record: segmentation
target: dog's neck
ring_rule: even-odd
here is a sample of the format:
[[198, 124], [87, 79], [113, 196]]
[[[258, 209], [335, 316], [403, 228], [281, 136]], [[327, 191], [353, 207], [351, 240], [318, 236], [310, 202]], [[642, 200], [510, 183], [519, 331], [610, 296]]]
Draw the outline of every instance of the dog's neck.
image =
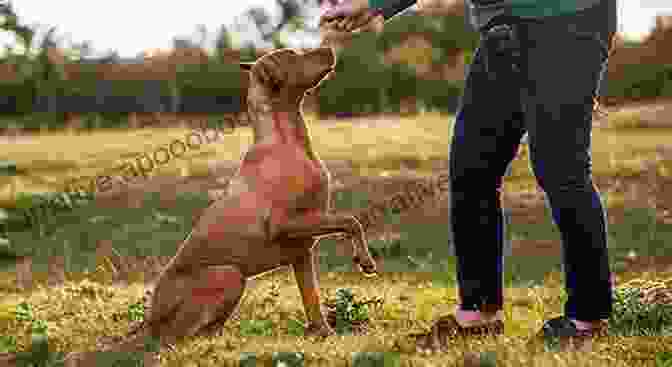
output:
[[311, 141], [306, 124], [301, 111], [302, 98], [297, 98], [297, 100], [292, 102], [282, 101], [274, 101], [267, 99], [248, 100], [248, 110], [250, 125], [253, 131], [253, 143], [258, 144], [293, 143], [303, 147], [308, 156], [312, 160], [319, 160], [312, 148]]

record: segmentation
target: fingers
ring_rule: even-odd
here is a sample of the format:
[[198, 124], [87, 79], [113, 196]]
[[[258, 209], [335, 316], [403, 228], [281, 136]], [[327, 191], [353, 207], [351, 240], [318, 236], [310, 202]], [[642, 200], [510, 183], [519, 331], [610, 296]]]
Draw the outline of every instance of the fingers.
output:
[[383, 31], [384, 25], [384, 19], [382, 15], [377, 15], [379, 16], [373, 16], [371, 20], [360, 29], [357, 31], [364, 32], [368, 31], [376, 33], [380, 33]]
[[340, 21], [339, 26], [340, 29], [349, 32], [368, 24], [375, 17], [369, 12], [364, 12], [364, 13], [346, 18]]
[[368, 13], [369, 9], [367, 5], [363, 5], [351, 4], [345, 3], [329, 9], [320, 16], [320, 20], [319, 24], [320, 26], [324, 23], [336, 20], [343, 21], [344, 19], [353, 18], [359, 17]]
[[331, 16], [326, 15], [322, 15], [319, 20], [318, 26], [321, 27], [328, 24], [329, 26], [333, 26], [338, 23], [341, 19], [345, 18], [345, 14], [336, 14], [338, 15]]
[[372, 17], [371, 13], [365, 9], [356, 12], [339, 14], [333, 17], [321, 17], [319, 24], [321, 26], [326, 24], [330, 27], [334, 27], [340, 30], [350, 30], [357, 27], [367, 23]]
[[369, 0], [344, 0], [340, 1], [330, 1], [330, 6], [327, 7], [321, 17], [321, 18], [332, 19], [340, 17], [354, 16], [366, 11], [369, 9]]
[[332, 19], [322, 19], [320, 25], [322, 28], [329, 28], [336, 31], [345, 32], [352, 32], [356, 30], [360, 31], [369, 30], [376, 30], [380, 29], [385, 20], [379, 15], [375, 15], [367, 11], [365, 11], [360, 13], [349, 16]]
[[339, 24], [341, 20], [341, 18], [329, 19], [321, 18], [319, 24], [319, 28], [337, 29]]
[[358, 34], [364, 32], [371, 32], [378, 33], [382, 32], [384, 24], [384, 18], [380, 15], [373, 15], [371, 12], [365, 11], [353, 16], [344, 17], [333, 19], [328, 19], [322, 18], [320, 24], [320, 31], [321, 45], [333, 47], [338, 53], [354, 37]]
[[324, 28], [320, 30], [321, 46], [325, 46], [334, 48], [338, 52], [354, 35], [351, 33], [346, 32], [336, 31], [332, 29], [324, 29]]
[[320, 38], [322, 39], [323, 43], [332, 45], [339, 44], [343, 45], [344, 43], [349, 42], [352, 38], [356, 36], [356, 32], [350, 32], [327, 28], [322, 28], [320, 31]]
[[255, 65], [256, 70], [256, 74], [260, 82], [270, 85], [274, 85], [279, 86], [285, 81], [285, 77], [280, 66], [275, 58], [269, 57], [262, 62]]
[[367, 14], [351, 20], [346, 24], [343, 30], [346, 32], [359, 33], [372, 31], [378, 33], [382, 31], [384, 24], [384, 18], [380, 15]]

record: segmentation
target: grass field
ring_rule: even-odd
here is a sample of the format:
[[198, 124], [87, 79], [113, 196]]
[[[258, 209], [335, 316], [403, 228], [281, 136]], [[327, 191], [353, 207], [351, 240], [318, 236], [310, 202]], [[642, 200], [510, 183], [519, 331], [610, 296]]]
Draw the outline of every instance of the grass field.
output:
[[[29, 170], [29, 174], [18, 178], [18, 191], [44, 191], [59, 190], [70, 178], [93, 177], [97, 175], [112, 172], [124, 161], [132, 161], [141, 153], [152, 153], [162, 146], [166, 146], [176, 139], [184, 140], [190, 129], [169, 129], [113, 130], [102, 133], [78, 135], [58, 133], [32, 137], [25, 142], [3, 145], [0, 160], [14, 160], [19, 167]], [[401, 163], [409, 164], [421, 171], [431, 169], [431, 162], [448, 158], [448, 149], [452, 128], [453, 118], [436, 114], [426, 114], [419, 118], [400, 118], [378, 124], [374, 127], [348, 121], [325, 124], [313, 123], [310, 127], [316, 148], [323, 160], [348, 160], [364, 174], [374, 174], [383, 171], [393, 172], [399, 169]], [[654, 156], [657, 146], [669, 144], [672, 129], [596, 129], [593, 134], [593, 168], [596, 176], [635, 173], [641, 170], [642, 162]], [[208, 162], [219, 160], [237, 160], [251, 141], [251, 129], [242, 126], [216, 143], [202, 145], [200, 149], [188, 151], [182, 159], [174, 159], [151, 174], [186, 175], [197, 176], [207, 173]], [[528, 166], [527, 152], [524, 148], [520, 158], [514, 162], [512, 176], [509, 182], [530, 181], [531, 177]], [[5, 188], [0, 194], [0, 202], [9, 200], [8, 178], [0, 178], [0, 187]]]
[[[450, 235], [445, 224], [400, 223], [401, 239], [371, 239], [370, 248], [384, 255], [386, 272], [371, 280], [351, 272], [350, 259], [336, 256], [336, 242], [324, 240], [321, 249], [323, 295], [333, 298], [338, 288], [350, 288], [359, 300], [381, 298], [382, 306], [368, 309], [369, 329], [365, 335], [339, 335], [320, 342], [302, 337], [303, 311], [298, 290], [290, 272], [282, 271], [252, 281], [238, 313], [215, 338], [198, 338], [178, 346], [176, 350], [162, 352], [162, 366], [216, 366], [237, 364], [243, 352], [256, 353], [259, 360], [269, 362], [274, 352], [303, 352], [306, 365], [347, 366], [354, 352], [367, 351], [398, 355], [405, 366], [461, 366], [467, 352], [495, 352], [497, 366], [672, 366], [672, 334], [672, 306], [647, 306], [626, 292], [618, 293], [616, 312], [610, 323], [613, 336], [598, 342], [592, 352], [568, 353], [524, 349], [525, 341], [538, 330], [544, 320], [561, 313], [564, 296], [559, 257], [508, 257], [506, 261], [505, 322], [507, 331], [504, 337], [467, 343], [457, 342], [446, 352], [426, 356], [407, 345], [405, 334], [426, 330], [437, 317], [450, 312], [457, 302], [454, 257], [449, 254]], [[191, 213], [208, 202], [205, 195], [182, 195], [175, 204], [167, 207], [151, 196], [142, 208], [100, 209], [91, 204], [54, 218], [52, 234], [38, 239], [31, 231], [10, 233], [9, 240], [20, 245], [34, 256], [34, 278], [38, 284], [47, 282], [49, 261], [62, 256], [67, 280], [65, 286], [36, 287], [29, 291], [16, 289], [14, 267], [5, 265], [0, 272], [0, 331], [0, 350], [25, 350], [30, 342], [31, 328], [47, 329], [55, 350], [64, 351], [93, 349], [99, 338], [125, 334], [140, 312], [137, 303], [146, 289], [139, 274], [128, 287], [111, 282], [119, 265], [95, 254], [98, 240], [111, 240], [120, 258], [170, 257], [191, 226]], [[350, 122], [311, 125], [314, 144], [323, 160], [349, 160], [361, 174], [394, 173], [403, 162], [429, 174], [435, 161], [447, 160], [452, 118], [430, 114], [417, 118], [404, 118], [373, 127]], [[139, 152], [149, 152], [189, 133], [183, 129], [156, 130], [112, 131], [83, 136], [58, 134], [35, 137], [20, 143], [6, 145], [0, 159], [11, 159], [29, 171], [30, 178], [19, 177], [19, 191], [57, 190], [66, 177], [96, 175]], [[672, 225], [657, 222], [651, 210], [643, 207], [627, 207], [618, 224], [610, 226], [610, 252], [619, 287], [632, 278], [658, 281], [672, 291], [672, 272], [630, 271], [627, 260], [632, 250], [641, 256], [672, 258]], [[672, 130], [632, 129], [597, 129], [594, 133], [593, 154], [596, 177], [634, 176], [654, 154], [659, 145], [670, 144]], [[189, 160], [173, 161], [155, 172], [162, 174], [204, 175], [211, 160], [237, 160], [251, 140], [250, 129], [242, 128], [220, 141], [189, 153]], [[517, 239], [559, 241], [559, 237], [546, 210], [544, 224], [513, 223], [510, 234]], [[512, 175], [507, 182], [507, 190], [522, 190], [533, 184], [525, 154], [515, 162]], [[347, 190], [336, 198], [335, 207], [345, 210], [366, 205], [366, 193]]]

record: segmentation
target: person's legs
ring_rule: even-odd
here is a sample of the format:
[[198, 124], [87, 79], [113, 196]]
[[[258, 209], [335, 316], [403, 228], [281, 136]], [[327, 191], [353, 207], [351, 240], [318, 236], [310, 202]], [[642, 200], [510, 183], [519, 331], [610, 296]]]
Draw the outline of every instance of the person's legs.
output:
[[600, 28], [598, 9], [590, 9], [573, 16], [555, 17], [520, 27], [520, 35], [523, 48], [523, 70], [526, 75], [526, 86], [523, 101], [526, 125], [529, 136], [531, 162], [539, 184], [546, 194], [552, 211], [553, 218], [561, 233], [563, 244], [563, 257], [568, 297], [564, 311], [566, 318], [590, 322], [608, 318], [612, 311], [612, 286], [610, 280], [605, 214], [599, 195], [592, 182], [590, 150], [593, 102], [605, 65], [610, 35]]
[[521, 119], [518, 76], [512, 68], [510, 57], [498, 55], [489, 42], [482, 42], [470, 67], [459, 111], [456, 118], [450, 153], [450, 195], [451, 211], [450, 221], [457, 260], [457, 274], [460, 302], [456, 316], [462, 327], [479, 322], [482, 310], [484, 315], [495, 313], [503, 309], [503, 259], [504, 229], [500, 195], [503, 177], [509, 164], [517, 154], [520, 140], [524, 132]]

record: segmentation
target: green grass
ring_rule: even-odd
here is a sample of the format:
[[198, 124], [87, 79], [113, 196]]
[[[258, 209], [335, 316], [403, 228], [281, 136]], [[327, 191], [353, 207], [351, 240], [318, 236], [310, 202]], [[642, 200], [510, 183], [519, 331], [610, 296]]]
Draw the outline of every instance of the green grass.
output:
[[[367, 335], [345, 334], [322, 341], [304, 338], [301, 325], [304, 321], [299, 295], [291, 272], [279, 272], [265, 277], [263, 282], [248, 290], [238, 315], [223, 327], [220, 335], [212, 338], [195, 338], [178, 346], [175, 352], [163, 351], [163, 366], [179, 366], [193, 360], [202, 365], [231, 365], [241, 359], [243, 352], [254, 353], [259, 361], [269, 362], [281, 353], [300, 352], [308, 365], [342, 366], [358, 352], [389, 353], [412, 365], [424, 366], [429, 363], [455, 365], [467, 352], [488, 353], [498, 361], [497, 365], [514, 366], [658, 366], [653, 364], [655, 358], [664, 359], [665, 344], [671, 341], [669, 311], [659, 307], [646, 307], [636, 302], [635, 289], [618, 292], [614, 318], [609, 322], [613, 333], [608, 340], [598, 343], [593, 353], [528, 352], [523, 345], [538, 329], [544, 320], [561, 312], [564, 295], [556, 274], [549, 274], [543, 286], [507, 289], [505, 295], [505, 323], [508, 331], [505, 337], [465, 343], [457, 342], [449, 351], [433, 355], [427, 355], [411, 352], [404, 343], [404, 335], [427, 329], [434, 319], [452, 310], [457, 301], [456, 288], [439, 286], [435, 282], [417, 278], [413, 273], [384, 274], [377, 278], [364, 281], [357, 274], [329, 273], [322, 275], [323, 293], [331, 299], [342, 289], [350, 289], [357, 300], [380, 297], [382, 305], [365, 311], [372, 324]], [[6, 345], [11, 350], [28, 350], [31, 331], [42, 327], [55, 351], [91, 349], [97, 337], [124, 334], [131, 325], [135, 306], [144, 289], [136, 285], [125, 288], [111, 287], [84, 282], [73, 282], [62, 288], [43, 288], [26, 295], [7, 295], [0, 309], [0, 330], [16, 337]], [[21, 318], [17, 312], [24, 309]]]
[[[259, 362], [294, 356], [273, 353], [301, 351], [306, 365], [345, 365], [354, 352], [366, 351], [374, 359], [386, 353], [399, 352], [406, 365], [458, 365], [466, 352], [482, 353], [483, 359], [496, 358], [498, 366], [644, 366], [667, 367], [663, 347], [671, 344], [669, 310], [638, 304], [635, 291], [619, 292], [611, 325], [615, 336], [597, 346], [596, 353], [531, 353], [522, 347], [525, 341], [538, 330], [544, 320], [561, 313], [564, 296], [559, 257], [505, 258], [505, 321], [508, 334], [501, 339], [459, 344], [446, 353], [427, 355], [397, 349], [393, 344], [409, 332], [426, 330], [435, 318], [448, 312], [457, 304], [454, 257], [450, 255], [448, 224], [400, 224], [401, 237], [395, 240], [371, 239], [371, 250], [384, 256], [386, 273], [372, 280], [352, 273], [351, 259], [336, 256], [336, 241], [323, 240], [320, 247], [322, 294], [332, 297], [338, 289], [349, 288], [359, 298], [383, 298], [383, 305], [368, 312], [373, 324], [368, 335], [339, 336], [320, 342], [303, 337], [301, 324], [306, 320], [292, 272], [284, 271], [262, 277], [257, 285], [248, 289], [238, 316], [227, 323], [218, 337], [194, 339], [179, 346], [175, 352], [164, 351], [162, 366], [185, 366], [191, 360], [205, 366], [236, 364], [244, 351], [255, 354]], [[102, 209], [90, 204], [54, 216], [44, 237], [30, 230], [9, 232], [11, 244], [34, 257], [36, 278], [42, 282], [48, 261], [55, 256], [65, 256], [69, 282], [63, 287], [39, 287], [27, 292], [18, 292], [12, 285], [14, 275], [11, 265], [0, 271], [0, 349], [27, 350], [32, 330], [47, 328], [52, 346], [58, 351], [93, 349], [97, 337], [123, 334], [143, 312], [138, 303], [145, 288], [136, 282], [127, 287], [111, 287], [107, 278], [96, 268], [95, 241], [109, 238], [120, 256], [171, 256], [191, 227], [191, 213], [208, 202], [204, 194], [180, 196], [170, 207], [162, 207], [152, 194], [140, 209]], [[335, 125], [314, 127], [313, 136], [323, 159], [356, 159], [362, 170], [393, 170], [403, 158], [426, 162], [428, 157], [447, 157], [448, 131], [446, 118], [433, 117], [420, 121], [404, 120], [396, 130]], [[12, 146], [6, 156], [38, 172], [34, 175], [56, 182], [64, 176], [64, 168], [96, 172], [125, 153], [129, 146], [150, 149], [170, 141], [170, 133], [181, 134], [178, 130], [160, 130], [95, 134], [85, 139], [87, 146], [82, 146], [80, 138], [64, 136], [42, 137], [45, 146], [76, 146], [78, 150], [49, 155], [49, 160], [38, 160], [34, 145]], [[628, 269], [617, 269], [620, 262], [632, 249], [642, 256], [672, 256], [672, 226], [656, 223], [650, 209], [629, 208], [618, 224], [609, 226], [610, 256], [614, 269], [626, 273]], [[669, 140], [670, 131], [624, 131], [596, 132], [596, 171], [606, 174], [619, 173], [623, 157], [639, 163], [659, 145]], [[196, 154], [190, 165], [204, 164], [209, 159], [237, 159], [250, 135], [244, 131], [240, 136], [232, 135]], [[518, 239], [559, 240], [559, 234], [546, 210], [544, 222], [535, 225], [511, 224], [510, 235]], [[345, 210], [366, 206], [367, 199], [364, 193], [347, 191], [334, 196], [336, 209]], [[513, 183], [530, 179], [525, 156], [514, 165]], [[672, 277], [670, 273], [627, 275], [656, 280]], [[399, 221], [399, 217], [390, 214], [386, 221]], [[16, 308], [23, 310], [22, 318], [16, 319]]]
[[[655, 218], [655, 210], [648, 208], [627, 208], [619, 219], [617, 225], [608, 225], [608, 243], [611, 260], [615, 271], [625, 271], [623, 260], [633, 250], [637, 256], [648, 257], [672, 257], [672, 225], [657, 222]], [[545, 211], [544, 221], [536, 224], [513, 224], [511, 233], [514, 237], [524, 239], [560, 241], [560, 234], [551, 217], [549, 209]], [[552, 266], [558, 268], [560, 265], [559, 260], [553, 262]], [[547, 259], [538, 259], [542, 262]], [[551, 264], [547, 262], [544, 266]]]
[[[162, 207], [159, 202], [158, 194], [150, 194], [141, 208], [99, 209], [93, 204], [87, 204], [70, 211], [57, 214], [51, 218], [46, 236], [40, 237], [33, 230], [11, 231], [7, 235], [13, 248], [21, 254], [33, 256], [38, 271], [44, 270], [52, 256], [65, 256], [67, 272], [95, 271], [94, 253], [97, 241], [107, 239], [111, 240], [121, 256], [145, 257], [150, 256], [171, 256], [176, 252], [177, 246], [190, 230], [193, 210], [205, 207], [208, 199], [204, 194], [182, 194], [173, 206]], [[444, 274], [453, 274], [454, 260], [450, 253], [451, 235], [447, 224], [423, 224], [405, 225], [401, 223], [400, 239], [370, 239], [371, 252], [386, 256], [385, 268], [390, 271], [409, 272], [438, 272]], [[635, 251], [640, 257], [672, 256], [672, 225], [657, 223], [653, 212], [648, 209], [629, 208], [625, 212], [619, 224], [608, 226], [610, 256], [617, 269], [630, 251]], [[524, 257], [506, 257], [506, 279], [509, 284], [539, 282], [549, 269], [560, 270], [561, 258], [536, 256], [534, 260]], [[546, 209], [544, 220], [538, 224], [528, 225], [513, 222], [508, 231], [511, 238], [537, 240], [560, 240], [560, 234]], [[320, 242], [321, 262], [325, 271], [352, 271], [351, 259], [335, 256], [337, 241], [326, 239]], [[343, 191], [334, 195], [334, 205], [337, 210], [347, 210], [365, 207], [368, 202], [365, 194], [349, 191]], [[386, 223], [400, 222], [398, 215], [389, 214]]]
[[[372, 241], [371, 247], [398, 256], [398, 268], [381, 275], [378, 279], [363, 281], [359, 275], [349, 273], [351, 260], [335, 258], [327, 240], [321, 247], [323, 287], [327, 295], [333, 296], [336, 289], [349, 288], [361, 299], [363, 295], [384, 299], [383, 307], [369, 311], [374, 326], [368, 337], [353, 335], [323, 343], [311, 342], [302, 336], [302, 308], [291, 272], [285, 272], [267, 276], [260, 284], [248, 292], [239, 317], [224, 327], [222, 336], [211, 339], [196, 339], [178, 347], [177, 352], [166, 352], [166, 366], [177, 366], [189, 360], [220, 360], [237, 361], [242, 351], [253, 351], [262, 360], [271, 360], [274, 352], [303, 351], [307, 362], [346, 360], [355, 351], [386, 352], [395, 350], [388, 341], [401, 340], [407, 332], [423, 330], [437, 317], [449, 311], [455, 304], [454, 260], [447, 252], [449, 238], [445, 225], [426, 226], [402, 226], [403, 238], [394, 244]], [[137, 303], [143, 287], [113, 288], [95, 283], [72, 282], [64, 288], [38, 288], [30, 293], [18, 294], [8, 288], [0, 287], [7, 310], [25, 300], [32, 308], [22, 320], [13, 320], [5, 310], [4, 322], [0, 305], [0, 327], [15, 330], [13, 340], [6, 340], [7, 347], [26, 351], [29, 341], [25, 332], [36, 326], [32, 320], [43, 320], [42, 327], [47, 327], [56, 350], [92, 348], [91, 340], [98, 336], [123, 333], [140, 312]], [[60, 217], [55, 237], [35, 242], [31, 245], [37, 257], [65, 254], [71, 256], [69, 271], [75, 272], [84, 259], [92, 259], [91, 242], [101, 238], [113, 238], [115, 246], [122, 254], [143, 256], [160, 254], [170, 256], [188, 229], [188, 213], [204, 203], [202, 197], [184, 195], [173, 208], [160, 208], [150, 195], [142, 209], [104, 210], [87, 207], [75, 209], [70, 216]], [[558, 273], [535, 259], [534, 264], [516, 263], [516, 258], [508, 258], [507, 263], [506, 319], [511, 332], [507, 339], [460, 347], [439, 357], [402, 353], [401, 359], [429, 362], [459, 360], [463, 352], [497, 350], [496, 357], [506, 365], [532, 365], [532, 357], [525, 357], [519, 345], [540, 326], [543, 320], [560, 312], [564, 294]], [[663, 342], [670, 337], [670, 327], [654, 328], [670, 312], [637, 304], [631, 293], [620, 293], [614, 321], [616, 343], [603, 344], [601, 350], [634, 366], [645, 366], [634, 356], [643, 355], [653, 358], [659, 350], [649, 344], [646, 337], [654, 337]], [[615, 248], [640, 246], [646, 248], [647, 241], [636, 233], [655, 233], [662, 245], [669, 235], [668, 227], [651, 227], [647, 211], [633, 210], [625, 226], [633, 230], [613, 232]], [[569, 354], [555, 357], [541, 353], [533, 357], [560, 366], [588, 365], [621, 365], [597, 355], [581, 356]], [[336, 207], [343, 209], [361, 205], [365, 200], [357, 193], [345, 193], [336, 200]], [[541, 226], [526, 229], [513, 223], [515, 235], [533, 238], [552, 238]], [[626, 358], [620, 355], [616, 345], [633, 353]], [[404, 256], [415, 256], [416, 266], [403, 261]], [[55, 245], [68, 242], [72, 246], [68, 249]], [[94, 224], [91, 218], [108, 217]], [[27, 235], [22, 238], [22, 244], [29, 244]], [[418, 270], [418, 262], [426, 267]]]
[[66, 271], [74, 273], [94, 270], [95, 261], [93, 257], [98, 240], [112, 240], [121, 256], [171, 256], [175, 253], [180, 242], [191, 229], [193, 212], [206, 206], [208, 201], [207, 194], [182, 194], [176, 206], [161, 206], [157, 192], [146, 196], [144, 205], [140, 208], [97, 208], [95, 203], [90, 203], [67, 212], [59, 213], [51, 217], [46, 236], [41, 237], [29, 228], [19, 231], [10, 231], [7, 237], [20, 255], [32, 255], [38, 271], [45, 270], [50, 259], [54, 256], [64, 256], [66, 260]]

